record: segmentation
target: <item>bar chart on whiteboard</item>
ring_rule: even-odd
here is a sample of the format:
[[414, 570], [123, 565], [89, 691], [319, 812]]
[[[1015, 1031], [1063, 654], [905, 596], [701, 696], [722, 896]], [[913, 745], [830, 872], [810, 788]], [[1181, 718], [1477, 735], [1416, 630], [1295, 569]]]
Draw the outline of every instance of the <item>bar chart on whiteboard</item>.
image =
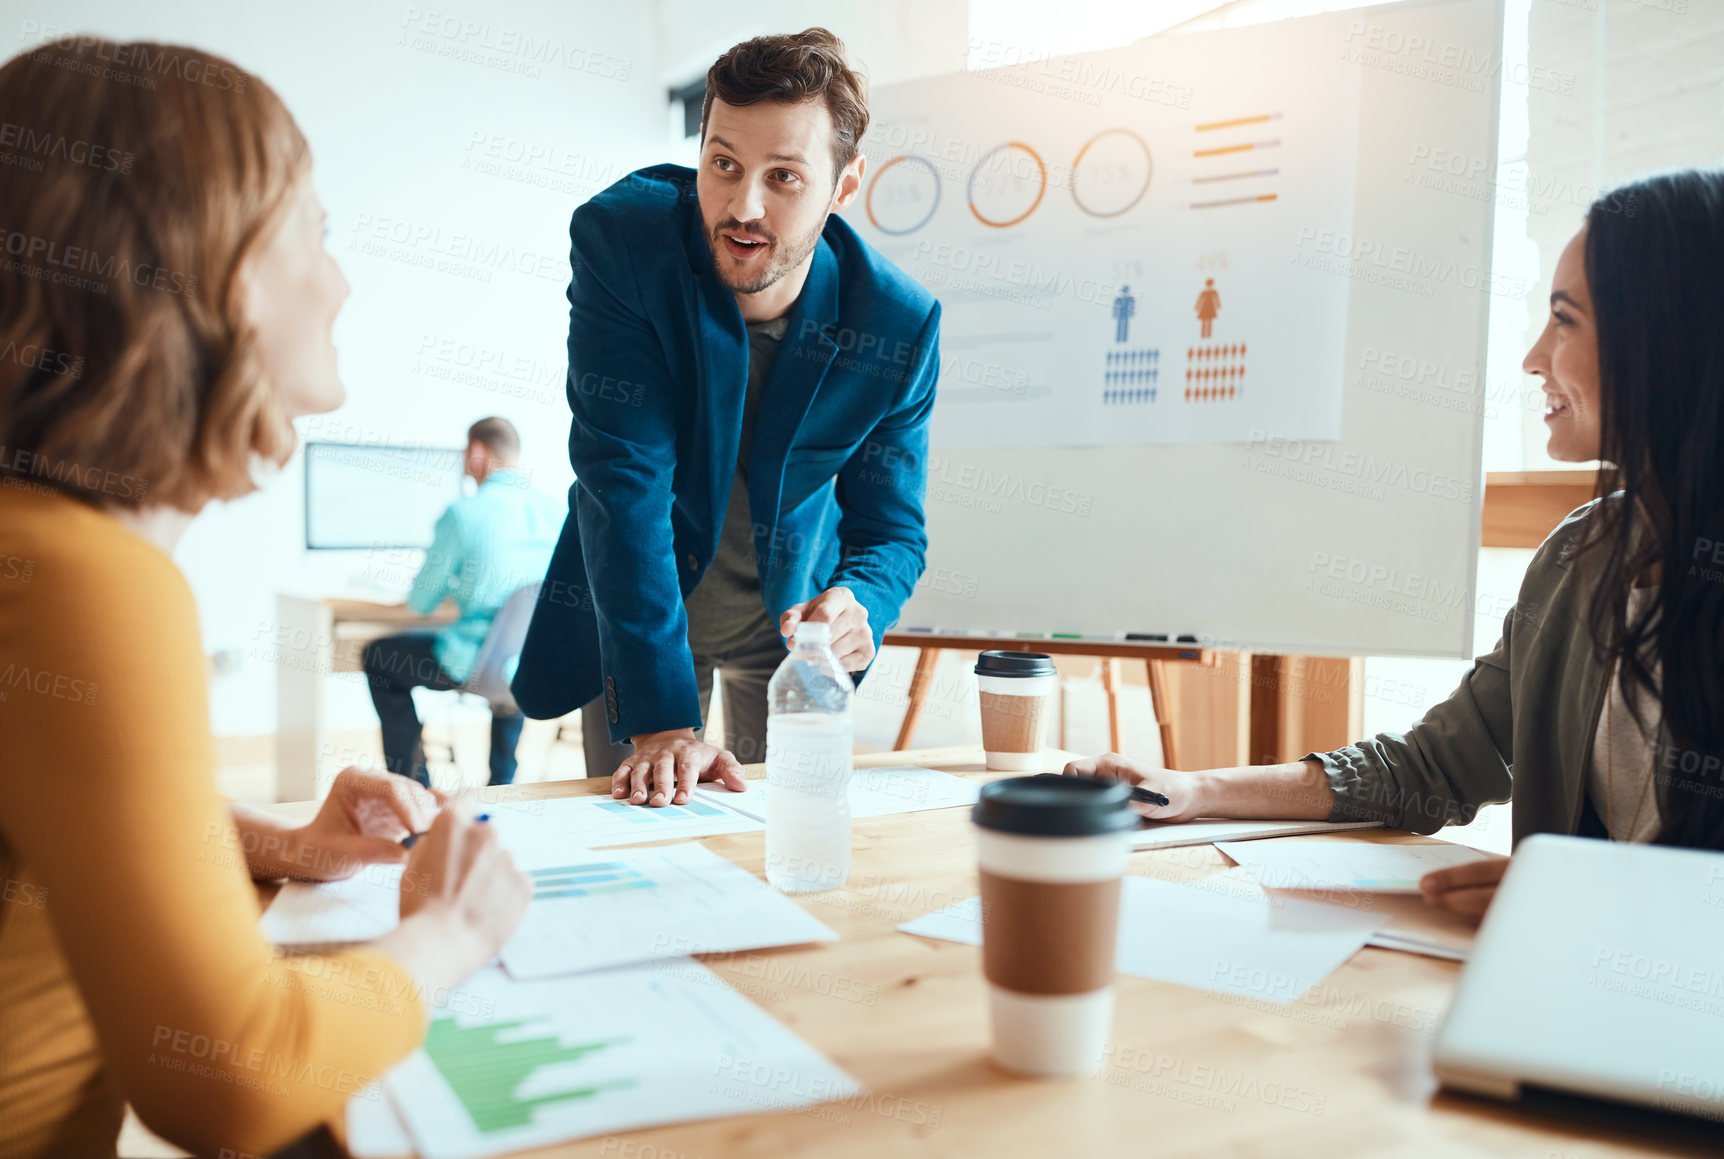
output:
[[1154, 37], [1124, 49], [1038, 60], [884, 87], [874, 95], [863, 190], [845, 216], [864, 238], [942, 301], [941, 372], [934, 422], [934, 444], [947, 448], [1239, 442], [1267, 433], [1289, 438], [1339, 437], [1349, 287], [1355, 279], [1393, 274], [1378, 263], [1360, 264], [1351, 232], [1359, 108], [1358, 69], [1339, 66], [1326, 32], [1308, 25], [1261, 35]]

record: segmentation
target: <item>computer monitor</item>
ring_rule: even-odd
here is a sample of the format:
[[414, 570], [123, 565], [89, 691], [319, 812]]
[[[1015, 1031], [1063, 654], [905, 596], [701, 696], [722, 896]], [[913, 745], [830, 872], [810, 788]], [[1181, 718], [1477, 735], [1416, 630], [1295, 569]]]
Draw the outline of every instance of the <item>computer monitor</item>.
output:
[[448, 506], [462, 494], [464, 450], [460, 448], [401, 445], [391, 446], [309, 441], [305, 448], [305, 545], [310, 550], [394, 548], [429, 548], [433, 541], [435, 524]]

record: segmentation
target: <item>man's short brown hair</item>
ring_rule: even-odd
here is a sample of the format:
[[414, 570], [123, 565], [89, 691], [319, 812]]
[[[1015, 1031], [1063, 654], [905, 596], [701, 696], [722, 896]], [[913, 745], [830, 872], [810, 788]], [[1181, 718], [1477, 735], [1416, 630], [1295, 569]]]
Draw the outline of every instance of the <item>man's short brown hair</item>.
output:
[[476, 442], [483, 446], [498, 460], [509, 466], [518, 460], [521, 444], [518, 431], [508, 419], [492, 416], [473, 423], [468, 432], [469, 445]]
[[843, 42], [826, 28], [812, 27], [799, 33], [758, 37], [742, 42], [723, 54], [708, 70], [701, 120], [701, 139], [704, 144], [710, 111], [715, 98], [738, 108], [764, 101], [794, 104], [823, 100], [834, 127], [834, 181], [857, 154], [868, 124], [866, 81], [848, 65]]

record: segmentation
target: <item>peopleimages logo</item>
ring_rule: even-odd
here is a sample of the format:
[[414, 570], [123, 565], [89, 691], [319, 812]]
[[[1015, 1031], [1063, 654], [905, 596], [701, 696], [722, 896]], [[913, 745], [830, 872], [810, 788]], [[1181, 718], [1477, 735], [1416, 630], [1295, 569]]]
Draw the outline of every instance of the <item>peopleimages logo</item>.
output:
[[512, 58], [516, 67], [511, 69], [533, 77], [542, 76], [542, 65], [613, 80], [627, 81], [632, 71], [632, 61], [533, 32], [466, 18], [453, 13], [408, 6], [401, 23], [408, 47], [483, 64], [491, 63], [478, 54], [489, 52], [501, 58]]
[[0, 229], [0, 250], [23, 263], [40, 263], [45, 266], [115, 281], [125, 281], [137, 286], [188, 296], [196, 293], [198, 285], [196, 275], [185, 274], [146, 262], [136, 262], [113, 255], [104, 256], [95, 250], [11, 230]]
[[1492, 51], [1375, 24], [1352, 22], [1345, 39], [1351, 58], [1366, 64], [1383, 67], [1424, 79], [1430, 79], [1475, 91], [1483, 91], [1483, 81], [1500, 76], [1509, 84], [1568, 95], [1574, 93], [1576, 74], [1518, 61], [1506, 61]]
[[1048, 269], [1035, 262], [979, 249], [922, 239], [915, 244], [912, 260], [922, 264], [990, 280], [1031, 293], [1046, 295], [1067, 295], [1079, 301], [1094, 302], [1111, 302], [1116, 292], [1115, 284], [1090, 277], [1081, 277], [1067, 270]]
[[11, 150], [34, 157], [88, 166], [96, 169], [131, 174], [136, 154], [45, 130], [40, 131], [8, 121], [0, 121], [0, 149]]
[[1254, 454], [1282, 460], [1309, 469], [1315, 469], [1364, 482], [1454, 501], [1471, 502], [1474, 492], [1473, 484], [1460, 478], [1351, 450], [1339, 451], [1334, 443], [1317, 440], [1290, 439], [1253, 429], [1248, 437], [1248, 450]]
[[1531, 284], [1526, 278], [1497, 271], [1448, 256], [1366, 238], [1307, 226], [1301, 227], [1295, 239], [1291, 263], [1431, 296], [1440, 283], [1522, 300]]

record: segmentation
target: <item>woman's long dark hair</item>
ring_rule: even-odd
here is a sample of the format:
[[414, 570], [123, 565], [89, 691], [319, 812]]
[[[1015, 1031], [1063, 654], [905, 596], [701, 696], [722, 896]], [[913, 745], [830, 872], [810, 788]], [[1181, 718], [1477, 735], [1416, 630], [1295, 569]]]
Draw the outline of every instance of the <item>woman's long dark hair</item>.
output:
[[[1588, 547], [1601, 553], [1601, 579], [1588, 608], [1591, 633], [1603, 661], [1621, 664], [1621, 678], [1631, 706], [1638, 691], [1652, 692], [1662, 703], [1664, 731], [1652, 761], [1662, 822], [1659, 843], [1724, 849], [1724, 172], [1685, 171], [1640, 180], [1603, 196], [1588, 210], [1585, 262], [1597, 331], [1604, 469], [1600, 472], [1599, 495], [1621, 491], [1620, 501], [1605, 501]], [[1647, 616], [1635, 622], [1628, 617], [1628, 590], [1656, 563], [1661, 571]]]

